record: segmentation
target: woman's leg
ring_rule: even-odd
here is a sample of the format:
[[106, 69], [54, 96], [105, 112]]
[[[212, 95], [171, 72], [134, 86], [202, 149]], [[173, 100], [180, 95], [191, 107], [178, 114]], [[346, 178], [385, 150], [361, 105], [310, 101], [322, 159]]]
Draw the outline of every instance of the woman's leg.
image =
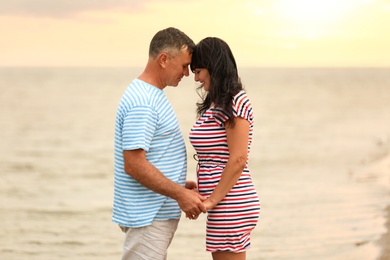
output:
[[245, 260], [246, 258], [246, 252], [237, 253], [224, 251], [218, 251], [212, 253], [213, 260]]

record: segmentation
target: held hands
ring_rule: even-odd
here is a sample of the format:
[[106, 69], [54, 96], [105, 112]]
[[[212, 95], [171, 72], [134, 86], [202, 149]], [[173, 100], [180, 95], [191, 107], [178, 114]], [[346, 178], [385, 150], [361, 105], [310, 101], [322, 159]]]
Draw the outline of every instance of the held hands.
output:
[[185, 188], [177, 200], [178, 203], [181, 210], [187, 215], [185, 216], [191, 219], [196, 219], [199, 215], [201, 213], [206, 213], [207, 211], [206, 207], [203, 205], [203, 201], [206, 199], [197, 192], [197, 186], [195, 182], [193, 181], [186, 181]]
[[[212, 209], [215, 205], [212, 203], [210, 199], [207, 199], [203, 201], [203, 205], [206, 207], [206, 212], [202, 212], [204, 213], [208, 212], [207, 211], [208, 210]], [[186, 213], [186, 218], [190, 219], [191, 220], [195, 220], [199, 217], [200, 213], [196, 215], [197, 214], [190, 214]]]
[[187, 218], [191, 220], [196, 220], [200, 214], [201, 213], [206, 213], [207, 211], [208, 210], [213, 208], [214, 206], [210, 199], [207, 199], [200, 195], [197, 191], [197, 184], [193, 181], [186, 181], [185, 188], [192, 191], [193, 192], [198, 196], [201, 201], [202, 205], [200, 207], [199, 204], [197, 210], [196, 208], [188, 211], [185, 211], [182, 207], [182, 209], [185, 213]]
[[193, 219], [193, 220], [197, 219], [201, 212], [202, 213], [206, 213], [207, 211], [206, 207], [204, 206], [202, 202], [206, 199], [198, 193], [197, 189], [197, 185], [195, 181], [193, 181], [187, 180], [185, 184], [185, 188], [192, 193], [192, 195], [197, 197], [198, 199], [198, 203], [196, 203], [197, 207], [194, 207], [189, 210], [182, 209], [185, 213], [186, 214], [186, 218]]

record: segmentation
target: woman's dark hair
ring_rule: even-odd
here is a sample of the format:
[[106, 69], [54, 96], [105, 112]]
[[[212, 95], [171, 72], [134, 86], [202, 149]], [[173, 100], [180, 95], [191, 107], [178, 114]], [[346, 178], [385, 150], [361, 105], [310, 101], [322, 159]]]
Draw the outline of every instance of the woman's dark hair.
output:
[[[232, 104], [232, 99], [243, 87], [239, 77], [235, 59], [230, 48], [226, 42], [218, 38], [212, 37], [207, 37], [198, 43], [193, 51], [192, 60], [190, 67], [193, 73], [197, 69], [206, 68], [210, 75], [210, 86], [208, 92], [199, 96], [203, 99], [197, 103], [197, 113], [199, 117], [202, 114], [214, 103], [215, 107], [222, 110], [228, 117], [229, 126], [234, 126], [234, 118]], [[198, 90], [202, 88], [201, 86]]]

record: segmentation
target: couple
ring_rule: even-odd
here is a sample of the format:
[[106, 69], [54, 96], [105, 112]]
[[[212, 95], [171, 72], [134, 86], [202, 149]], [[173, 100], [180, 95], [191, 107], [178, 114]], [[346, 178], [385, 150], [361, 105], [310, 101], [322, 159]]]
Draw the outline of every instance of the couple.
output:
[[[141, 75], [133, 80], [123, 95], [118, 107], [116, 119], [115, 142], [115, 164], [113, 222], [117, 223], [125, 234], [122, 258], [127, 260], [150, 259], [162, 260], [167, 258], [167, 250], [177, 228], [182, 209], [188, 219], [197, 219], [200, 213], [207, 213], [206, 238], [206, 250], [210, 252], [214, 260], [245, 259], [247, 250], [250, 246], [250, 232], [256, 225], [259, 217], [260, 203], [247, 166], [247, 160], [252, 139], [253, 123], [252, 107], [238, 76], [236, 62], [228, 45], [222, 39], [207, 37], [196, 45], [186, 34], [175, 28], [170, 27], [155, 34], [150, 44], [148, 62]], [[197, 104], [198, 118], [190, 132], [190, 141], [196, 150], [198, 161], [197, 177], [198, 185], [192, 181], [186, 181], [187, 165], [185, 143], [174, 112], [163, 91], [166, 86], [177, 86], [183, 76], [189, 76], [189, 67], [205, 92], [201, 102]]]

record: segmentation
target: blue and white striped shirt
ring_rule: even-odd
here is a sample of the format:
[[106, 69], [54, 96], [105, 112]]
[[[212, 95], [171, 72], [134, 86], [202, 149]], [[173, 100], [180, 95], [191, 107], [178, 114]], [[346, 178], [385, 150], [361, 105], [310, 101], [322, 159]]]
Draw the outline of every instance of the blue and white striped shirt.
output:
[[143, 186], [130, 176], [124, 172], [123, 150], [142, 149], [146, 151], [146, 159], [164, 174], [169, 179], [184, 186], [186, 177], [187, 164], [185, 143], [175, 114], [171, 105], [162, 90], [136, 78], [131, 83], [123, 95], [119, 104], [117, 112], [115, 130], [115, 148], [114, 155], [115, 159], [114, 194], [113, 212], [112, 221], [120, 225], [130, 227], [139, 227], [151, 224], [153, 220], [166, 220], [180, 217], [181, 211], [176, 201], [170, 198], [154, 192]]

